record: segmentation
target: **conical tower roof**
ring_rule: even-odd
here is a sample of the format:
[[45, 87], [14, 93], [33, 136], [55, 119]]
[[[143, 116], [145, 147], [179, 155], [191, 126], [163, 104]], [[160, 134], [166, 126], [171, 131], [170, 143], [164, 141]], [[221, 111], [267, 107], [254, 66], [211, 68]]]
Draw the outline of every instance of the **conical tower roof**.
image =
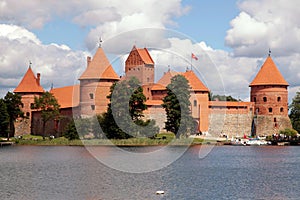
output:
[[79, 79], [79, 80], [90, 79], [106, 79], [119, 80], [119, 76], [116, 73], [112, 67], [103, 50], [101, 47], [99, 47], [93, 58]]
[[268, 56], [265, 62], [256, 76], [249, 86], [251, 87], [254, 86], [273, 85], [287, 86], [289, 85], [280, 72], [273, 61], [271, 57], [272, 56]]
[[14, 92], [17, 93], [43, 93], [44, 91], [44, 90], [40, 84], [40, 82], [39, 78], [36, 78], [31, 68], [32, 67], [29, 67], [23, 78], [17, 87], [15, 88]]

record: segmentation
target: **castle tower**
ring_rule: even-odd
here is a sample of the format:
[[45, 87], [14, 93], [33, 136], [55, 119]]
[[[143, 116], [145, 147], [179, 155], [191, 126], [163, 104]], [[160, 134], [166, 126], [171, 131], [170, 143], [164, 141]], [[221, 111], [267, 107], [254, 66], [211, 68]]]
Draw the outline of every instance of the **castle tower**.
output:
[[254, 110], [255, 108], [254, 130], [254, 134], [258, 136], [261, 135], [269, 135], [276, 134], [282, 129], [287, 128], [291, 128], [291, 124], [288, 115], [288, 91], [287, 89], [289, 85], [283, 77], [273, 61], [270, 54], [254, 79], [249, 86], [251, 89], [251, 95], [250, 93], [251, 101], [255, 103]]
[[44, 90], [40, 84], [40, 73], [37, 73], [37, 78], [34, 74], [31, 68], [31, 66], [29, 66], [29, 67], [23, 78], [17, 87], [15, 88], [14, 93], [16, 93], [20, 95], [21, 96], [22, 106], [21, 110], [23, 111], [26, 118], [22, 119], [21, 121], [17, 122], [15, 126], [16, 128], [15, 133], [16, 135], [29, 134], [31, 133], [32, 109], [31, 110], [32, 105], [34, 102], [34, 96], [39, 97], [44, 91]]
[[125, 62], [125, 69], [126, 77], [135, 77], [139, 80], [142, 85], [149, 85], [154, 83], [154, 62], [151, 57], [147, 49], [148, 48], [140, 49], [139, 49], [134, 46]]
[[81, 116], [86, 117], [106, 112], [108, 103], [109, 103], [107, 97], [110, 93], [110, 88], [114, 82], [118, 81], [119, 77], [114, 70], [101, 47], [99, 47], [96, 52], [93, 58], [87, 56], [87, 68], [79, 78], [80, 82], [80, 108]]

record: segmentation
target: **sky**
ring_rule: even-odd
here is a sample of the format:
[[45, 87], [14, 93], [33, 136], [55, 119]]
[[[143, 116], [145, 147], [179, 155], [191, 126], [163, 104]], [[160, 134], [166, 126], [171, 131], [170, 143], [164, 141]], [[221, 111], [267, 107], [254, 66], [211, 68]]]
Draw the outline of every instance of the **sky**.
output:
[[[47, 91], [51, 86], [60, 87], [77, 84], [80, 75], [86, 67], [86, 57], [94, 54], [99, 44], [99, 37], [103, 41], [101, 45], [119, 76], [124, 74], [124, 63], [128, 54], [134, 45], [140, 48], [147, 47], [156, 65], [156, 72], [155, 79], [158, 80], [169, 67], [174, 71], [184, 71], [191, 68], [214, 94], [224, 94], [249, 101], [249, 84], [253, 79], [268, 55], [270, 48], [272, 58], [283, 75], [290, 85], [289, 90], [289, 102], [300, 88], [300, 19], [300, 1], [296, 0], [285, 1], [281, 0], [274, 1], [268, 0], [228, 0], [224, 1], [216, 0], [152, 0], [126, 1], [125, 5], [123, 0], [88, 0], [84, 1], [72, 0], [63, 1], [35, 0], [20, 1], [16, 0], [0, 0], [0, 98], [13, 89], [19, 84], [31, 61], [34, 73], [41, 73], [41, 84]], [[191, 60], [191, 52], [197, 56], [199, 60]]]

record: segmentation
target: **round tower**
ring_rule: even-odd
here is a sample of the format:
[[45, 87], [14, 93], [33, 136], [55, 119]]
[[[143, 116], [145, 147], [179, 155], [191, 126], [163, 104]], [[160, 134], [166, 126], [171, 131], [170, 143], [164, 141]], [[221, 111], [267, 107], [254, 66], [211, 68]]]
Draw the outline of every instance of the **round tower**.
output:
[[283, 77], [273, 61], [270, 54], [254, 79], [249, 86], [251, 87], [251, 102], [254, 102], [255, 107], [254, 114], [254, 128], [253, 132], [255, 136], [264, 135], [268, 135], [277, 134], [279, 130], [287, 128], [291, 128], [291, 124], [288, 115], [288, 91], [287, 89], [289, 85]]
[[100, 45], [93, 58], [87, 56], [87, 68], [79, 78], [80, 82], [80, 113], [82, 117], [87, 117], [106, 112], [109, 101], [107, 97], [110, 93], [110, 88], [114, 82], [118, 81], [119, 77], [114, 70]]

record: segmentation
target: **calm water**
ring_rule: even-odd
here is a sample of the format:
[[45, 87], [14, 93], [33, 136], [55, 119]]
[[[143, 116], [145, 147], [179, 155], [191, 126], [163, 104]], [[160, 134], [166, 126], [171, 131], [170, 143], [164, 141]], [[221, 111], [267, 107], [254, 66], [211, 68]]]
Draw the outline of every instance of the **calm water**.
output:
[[[121, 172], [110, 168], [102, 164], [97, 160], [83, 147], [51, 147], [14, 146], [0, 148], [0, 199], [20, 199], [24, 200], [37, 199], [90, 199], [94, 200], [103, 199], [187, 199], [299, 199], [300, 193], [300, 147], [238, 147], [226, 146], [216, 147], [203, 159], [198, 158], [200, 146], [191, 147], [181, 158], [167, 167], [157, 171], [146, 173], [136, 174]], [[133, 147], [125, 149], [136, 152], [154, 151], [156, 147]], [[109, 152], [109, 147], [95, 147], [96, 150]], [[165, 194], [161, 196], [154, 194], [158, 190], [164, 190]], [[174, 152], [183, 147], [174, 147]], [[119, 160], [118, 155], [113, 154], [114, 158]]]

